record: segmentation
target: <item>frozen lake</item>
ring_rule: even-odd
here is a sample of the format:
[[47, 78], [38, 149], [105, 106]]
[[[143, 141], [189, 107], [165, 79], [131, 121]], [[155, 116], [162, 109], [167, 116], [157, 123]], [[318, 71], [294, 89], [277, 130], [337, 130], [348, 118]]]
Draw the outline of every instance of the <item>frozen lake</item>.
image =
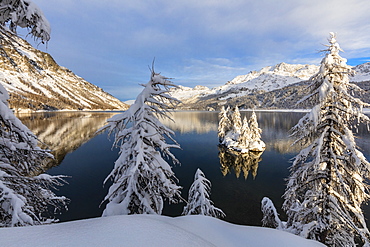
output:
[[[182, 196], [187, 199], [187, 194], [197, 168], [201, 169], [212, 183], [211, 198], [215, 205], [223, 210], [226, 214], [226, 221], [239, 224], [254, 225], [261, 225], [262, 214], [260, 208], [260, 203], [263, 197], [267, 196], [274, 201], [275, 205], [284, 218], [281, 208], [282, 198], [285, 188], [285, 180], [289, 174], [288, 169], [291, 160], [300, 149], [290, 147], [291, 142], [288, 131], [305, 113], [293, 112], [256, 112], [260, 128], [262, 128], [262, 139], [266, 144], [266, 150], [261, 154], [253, 154], [240, 157], [226, 152], [218, 147], [217, 127], [218, 121], [218, 114], [214, 112], [176, 112], [172, 114], [176, 123], [165, 122], [176, 134], [175, 138], [181, 146], [183, 150], [171, 150], [182, 164], [172, 167], [179, 181], [179, 185], [183, 187]], [[114, 162], [118, 156], [118, 150], [111, 148], [112, 142], [105, 133], [94, 136], [95, 131], [104, 125], [106, 119], [117, 113], [76, 113], [40, 113], [29, 115], [21, 115], [20, 119], [46, 144], [54, 151], [57, 161], [52, 168], [45, 168], [47, 173], [57, 175], [61, 174], [71, 176], [65, 180], [69, 182], [57, 191], [57, 195], [64, 195], [70, 199], [69, 210], [58, 216], [61, 221], [67, 221], [101, 216], [104, 205], [98, 208], [109, 188], [109, 184], [103, 187], [102, 183], [111, 170]], [[357, 143], [368, 160], [370, 157], [370, 134], [360, 125]], [[165, 205], [163, 215], [177, 216], [181, 214], [184, 203]], [[365, 209], [366, 215], [370, 216], [370, 206], [366, 205]], [[252, 112], [241, 112], [242, 116], [250, 116]]]

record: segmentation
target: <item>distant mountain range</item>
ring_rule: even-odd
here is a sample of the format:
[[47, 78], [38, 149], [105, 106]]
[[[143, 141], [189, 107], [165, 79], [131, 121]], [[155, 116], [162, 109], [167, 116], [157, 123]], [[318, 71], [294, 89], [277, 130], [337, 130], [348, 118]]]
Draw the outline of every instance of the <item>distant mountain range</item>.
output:
[[[229, 81], [224, 85], [217, 87], [211, 89], [203, 86], [197, 86], [193, 88], [180, 86], [176, 89], [172, 89], [171, 95], [183, 101], [177, 109], [192, 110], [218, 110], [224, 105], [233, 106], [238, 105], [240, 109], [250, 109], [254, 108], [263, 109], [285, 109], [306, 108], [313, 107], [309, 104], [303, 105], [297, 105], [297, 102], [306, 94], [305, 89], [308, 84], [308, 79], [313, 75], [318, 72], [319, 66], [313, 65], [306, 65], [281, 63], [274, 66], [265, 67], [258, 71], [252, 71], [245, 75], [240, 75]], [[350, 77], [350, 80], [364, 89], [364, 93], [357, 96], [365, 102], [370, 103], [370, 63], [364, 63], [353, 68], [357, 74]]]
[[40, 51], [32, 47], [29, 43], [22, 39], [15, 36], [1, 28], [0, 31], [0, 57], [1, 61], [0, 68], [0, 83], [7, 89], [10, 94], [10, 107], [16, 111], [21, 110], [104, 110], [124, 110], [129, 106], [111, 95], [105, 92], [100, 88], [88, 82], [75, 74], [67, 68], [59, 66], [49, 54]]

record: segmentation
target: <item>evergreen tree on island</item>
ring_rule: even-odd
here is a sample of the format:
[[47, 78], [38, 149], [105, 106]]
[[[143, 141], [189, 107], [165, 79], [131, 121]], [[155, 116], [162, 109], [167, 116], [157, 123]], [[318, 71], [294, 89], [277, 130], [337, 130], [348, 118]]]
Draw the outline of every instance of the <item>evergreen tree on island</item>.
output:
[[249, 134], [250, 138], [249, 143], [249, 150], [252, 151], [260, 151], [265, 149], [265, 143], [261, 140], [261, 136], [262, 130], [258, 125], [257, 116], [254, 111], [253, 111], [249, 121]]
[[[13, 113], [8, 104], [9, 96], [5, 88], [0, 83], [0, 185], [0, 227], [34, 225], [38, 225], [55, 221], [50, 213], [50, 208], [59, 209], [66, 206], [67, 198], [57, 196], [49, 189], [64, 183], [63, 176], [52, 176], [45, 174], [40, 174], [43, 170], [44, 163], [53, 158], [49, 151], [39, 148], [37, 138]], [[49, 24], [39, 8], [30, 1], [22, 0], [14, 1], [6, 0], [0, 2], [0, 27], [2, 35], [15, 35], [17, 26], [29, 28], [32, 36], [46, 43], [50, 38], [50, 29]], [[10, 32], [6, 30], [10, 28]]]
[[219, 218], [225, 217], [224, 212], [220, 209], [214, 206], [210, 198], [211, 190], [211, 182], [207, 179], [202, 171], [198, 168], [196, 172], [194, 177], [194, 181], [189, 190], [188, 201], [187, 205], [184, 208], [182, 215], [204, 215]]
[[229, 108], [225, 109], [223, 106], [219, 115], [219, 119], [218, 134], [220, 143], [230, 149], [235, 151], [244, 152], [253, 151], [260, 152], [265, 150], [265, 143], [260, 139], [262, 131], [258, 126], [257, 117], [254, 110], [249, 121], [245, 117], [243, 121], [241, 119], [241, 115], [237, 106], [231, 112]]
[[[176, 86], [165, 77], [151, 70], [151, 77], [148, 83], [143, 85], [144, 89], [137, 97], [135, 102], [128, 110], [109, 119], [107, 125], [101, 129], [108, 129], [111, 135], [114, 131], [115, 140], [113, 145], [120, 148], [120, 155], [116, 162], [113, 169], [104, 182], [105, 184], [109, 178], [114, 181], [104, 200], [108, 202], [102, 216], [136, 214], [162, 214], [164, 199], [168, 199], [171, 202], [176, 202], [180, 196], [180, 187], [176, 185], [177, 179], [170, 166], [164, 158], [169, 157], [175, 163], [179, 162], [170, 151], [170, 148], [181, 148], [172, 136], [175, 133], [159, 121], [158, 117], [171, 119], [169, 115], [169, 110], [173, 109], [174, 105], [178, 103], [178, 99], [172, 98], [169, 94], [169, 88]], [[173, 142], [173, 144], [166, 143], [166, 138]]]
[[329, 246], [354, 246], [358, 245], [369, 246], [369, 233], [361, 207], [369, 198], [369, 186], [366, 180], [370, 178], [369, 163], [357, 148], [350, 126], [361, 122], [370, 123], [369, 119], [362, 111], [363, 106], [369, 106], [351, 95], [352, 90], [360, 90], [359, 86], [349, 83], [348, 75], [352, 73], [351, 67], [346, 64], [346, 60], [339, 55], [340, 48], [334, 33], [330, 33], [329, 44], [326, 55], [322, 62], [318, 73], [311, 77], [310, 94], [302, 100], [310, 100], [316, 103], [311, 112], [305, 115], [292, 130], [297, 139], [296, 143], [306, 146], [294, 159], [284, 198], [283, 208], [286, 212], [288, 219], [285, 226], [285, 230], [306, 238], [317, 240]]
[[233, 131], [239, 138], [240, 132], [241, 134], [242, 124], [241, 116], [238, 106], [236, 106], [233, 111], [231, 118], [232, 125], [233, 129]]
[[218, 136], [221, 143], [224, 139], [227, 132], [230, 131], [230, 126], [232, 126], [228, 115], [229, 109], [230, 108], [225, 109], [225, 108], [223, 105], [219, 114], [219, 119], [218, 132]]
[[243, 148], [248, 148], [251, 140], [251, 132], [249, 126], [248, 119], [245, 117], [244, 116], [243, 123], [242, 127], [240, 131], [239, 141], [238, 141]]

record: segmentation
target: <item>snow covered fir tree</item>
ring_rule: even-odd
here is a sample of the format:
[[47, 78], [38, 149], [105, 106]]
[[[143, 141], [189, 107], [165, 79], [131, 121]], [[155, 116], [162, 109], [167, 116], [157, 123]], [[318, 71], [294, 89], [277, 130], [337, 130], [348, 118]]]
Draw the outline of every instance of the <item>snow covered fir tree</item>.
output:
[[225, 108], [223, 105], [219, 114], [219, 118], [218, 131], [219, 142], [222, 143], [224, 140], [226, 136], [230, 131], [232, 126], [231, 122], [229, 118], [229, 108], [225, 109]]
[[[54, 157], [49, 152], [38, 147], [38, 142], [37, 138], [13, 113], [8, 105], [9, 95], [4, 87], [0, 85], [0, 186], [0, 227], [35, 225], [49, 223], [55, 221], [53, 216], [50, 212], [50, 208], [59, 209], [66, 207], [67, 199], [63, 197], [56, 196], [51, 189], [64, 183], [63, 176], [51, 176], [43, 173], [43, 164]], [[16, 31], [17, 26], [29, 28], [32, 36], [44, 42], [49, 40], [50, 36], [50, 28], [46, 19], [39, 8], [30, 1], [22, 0], [16, 1], [0, 1], [0, 29], [3, 34], [14, 35]], [[6, 31], [9, 27], [10, 31]]]
[[310, 92], [302, 101], [309, 100], [316, 103], [312, 110], [304, 116], [292, 130], [293, 136], [297, 137], [296, 144], [300, 144], [304, 147], [294, 159], [284, 198], [283, 208], [288, 216], [285, 226], [285, 230], [306, 238], [317, 240], [329, 246], [370, 246], [369, 240], [370, 234], [361, 207], [369, 198], [369, 191], [370, 165], [361, 152], [357, 149], [354, 136], [350, 128], [355, 127], [361, 122], [369, 124], [370, 120], [362, 111], [363, 107], [368, 105], [351, 95], [354, 90], [362, 91], [356, 85], [349, 83], [349, 76], [352, 72], [351, 67], [346, 64], [346, 60], [338, 54], [341, 50], [334, 33], [330, 33], [329, 43], [326, 56], [322, 60], [319, 72], [310, 78], [311, 84], [309, 88]]
[[261, 140], [261, 136], [262, 130], [258, 126], [257, 117], [254, 110], [249, 120], [245, 117], [242, 122], [241, 115], [237, 106], [231, 111], [229, 107], [225, 109], [224, 105], [222, 107], [219, 116], [218, 135], [220, 143], [230, 149], [241, 152], [245, 153], [251, 151], [260, 152], [265, 150], [265, 143]]
[[[176, 202], [180, 198], [180, 191], [181, 187], [176, 184], [177, 179], [166, 159], [171, 158], [174, 163], [178, 163], [176, 157], [170, 152], [170, 148], [181, 148], [173, 138], [173, 131], [160, 122], [158, 118], [170, 118], [169, 111], [178, 103], [177, 99], [173, 98], [168, 94], [169, 88], [176, 86], [167, 78], [157, 73], [152, 70], [150, 79], [148, 83], [144, 85], [144, 89], [137, 97], [135, 102], [128, 110], [109, 119], [107, 125], [102, 129], [108, 129], [110, 134], [114, 133], [115, 138], [114, 145], [120, 148], [120, 155], [116, 162], [113, 169], [104, 182], [105, 184], [110, 178], [114, 181], [104, 200], [108, 202], [102, 216], [133, 214], [161, 214], [165, 198], [172, 202]], [[166, 142], [166, 138], [173, 142], [171, 145]]]
[[[253, 111], [251, 116], [249, 120], [249, 144], [248, 149], [251, 151], [261, 151], [265, 150], [265, 144], [261, 139], [262, 128], [261, 130], [258, 125], [257, 117], [254, 111]], [[242, 132], [244, 133], [248, 133], [248, 127], [247, 129]]]
[[268, 197], [264, 197], [261, 202], [261, 208], [263, 215], [263, 217], [261, 221], [263, 226], [266, 227], [275, 228], [279, 230], [285, 230], [285, 226], [283, 222], [280, 220], [279, 215], [273, 203]]
[[196, 172], [194, 177], [194, 181], [191, 186], [189, 190], [188, 199], [187, 205], [184, 207], [182, 215], [204, 215], [219, 218], [223, 218], [226, 216], [222, 210], [214, 206], [210, 198], [211, 190], [211, 182], [207, 179], [202, 171], [198, 168]]

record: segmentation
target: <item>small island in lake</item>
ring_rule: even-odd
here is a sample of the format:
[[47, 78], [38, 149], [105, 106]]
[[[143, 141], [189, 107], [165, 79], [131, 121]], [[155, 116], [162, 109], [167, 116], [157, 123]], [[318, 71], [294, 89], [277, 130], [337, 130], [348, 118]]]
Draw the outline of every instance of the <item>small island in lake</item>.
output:
[[219, 137], [220, 144], [225, 146], [229, 149], [240, 152], [245, 153], [251, 151], [260, 152], [264, 151], [266, 147], [265, 143], [261, 140], [261, 136], [262, 130], [258, 126], [257, 117], [254, 111], [253, 111], [249, 121], [245, 116], [242, 122], [240, 113], [237, 106], [231, 110], [229, 107], [227, 108], [222, 107], [221, 111], [219, 115], [218, 138]]

